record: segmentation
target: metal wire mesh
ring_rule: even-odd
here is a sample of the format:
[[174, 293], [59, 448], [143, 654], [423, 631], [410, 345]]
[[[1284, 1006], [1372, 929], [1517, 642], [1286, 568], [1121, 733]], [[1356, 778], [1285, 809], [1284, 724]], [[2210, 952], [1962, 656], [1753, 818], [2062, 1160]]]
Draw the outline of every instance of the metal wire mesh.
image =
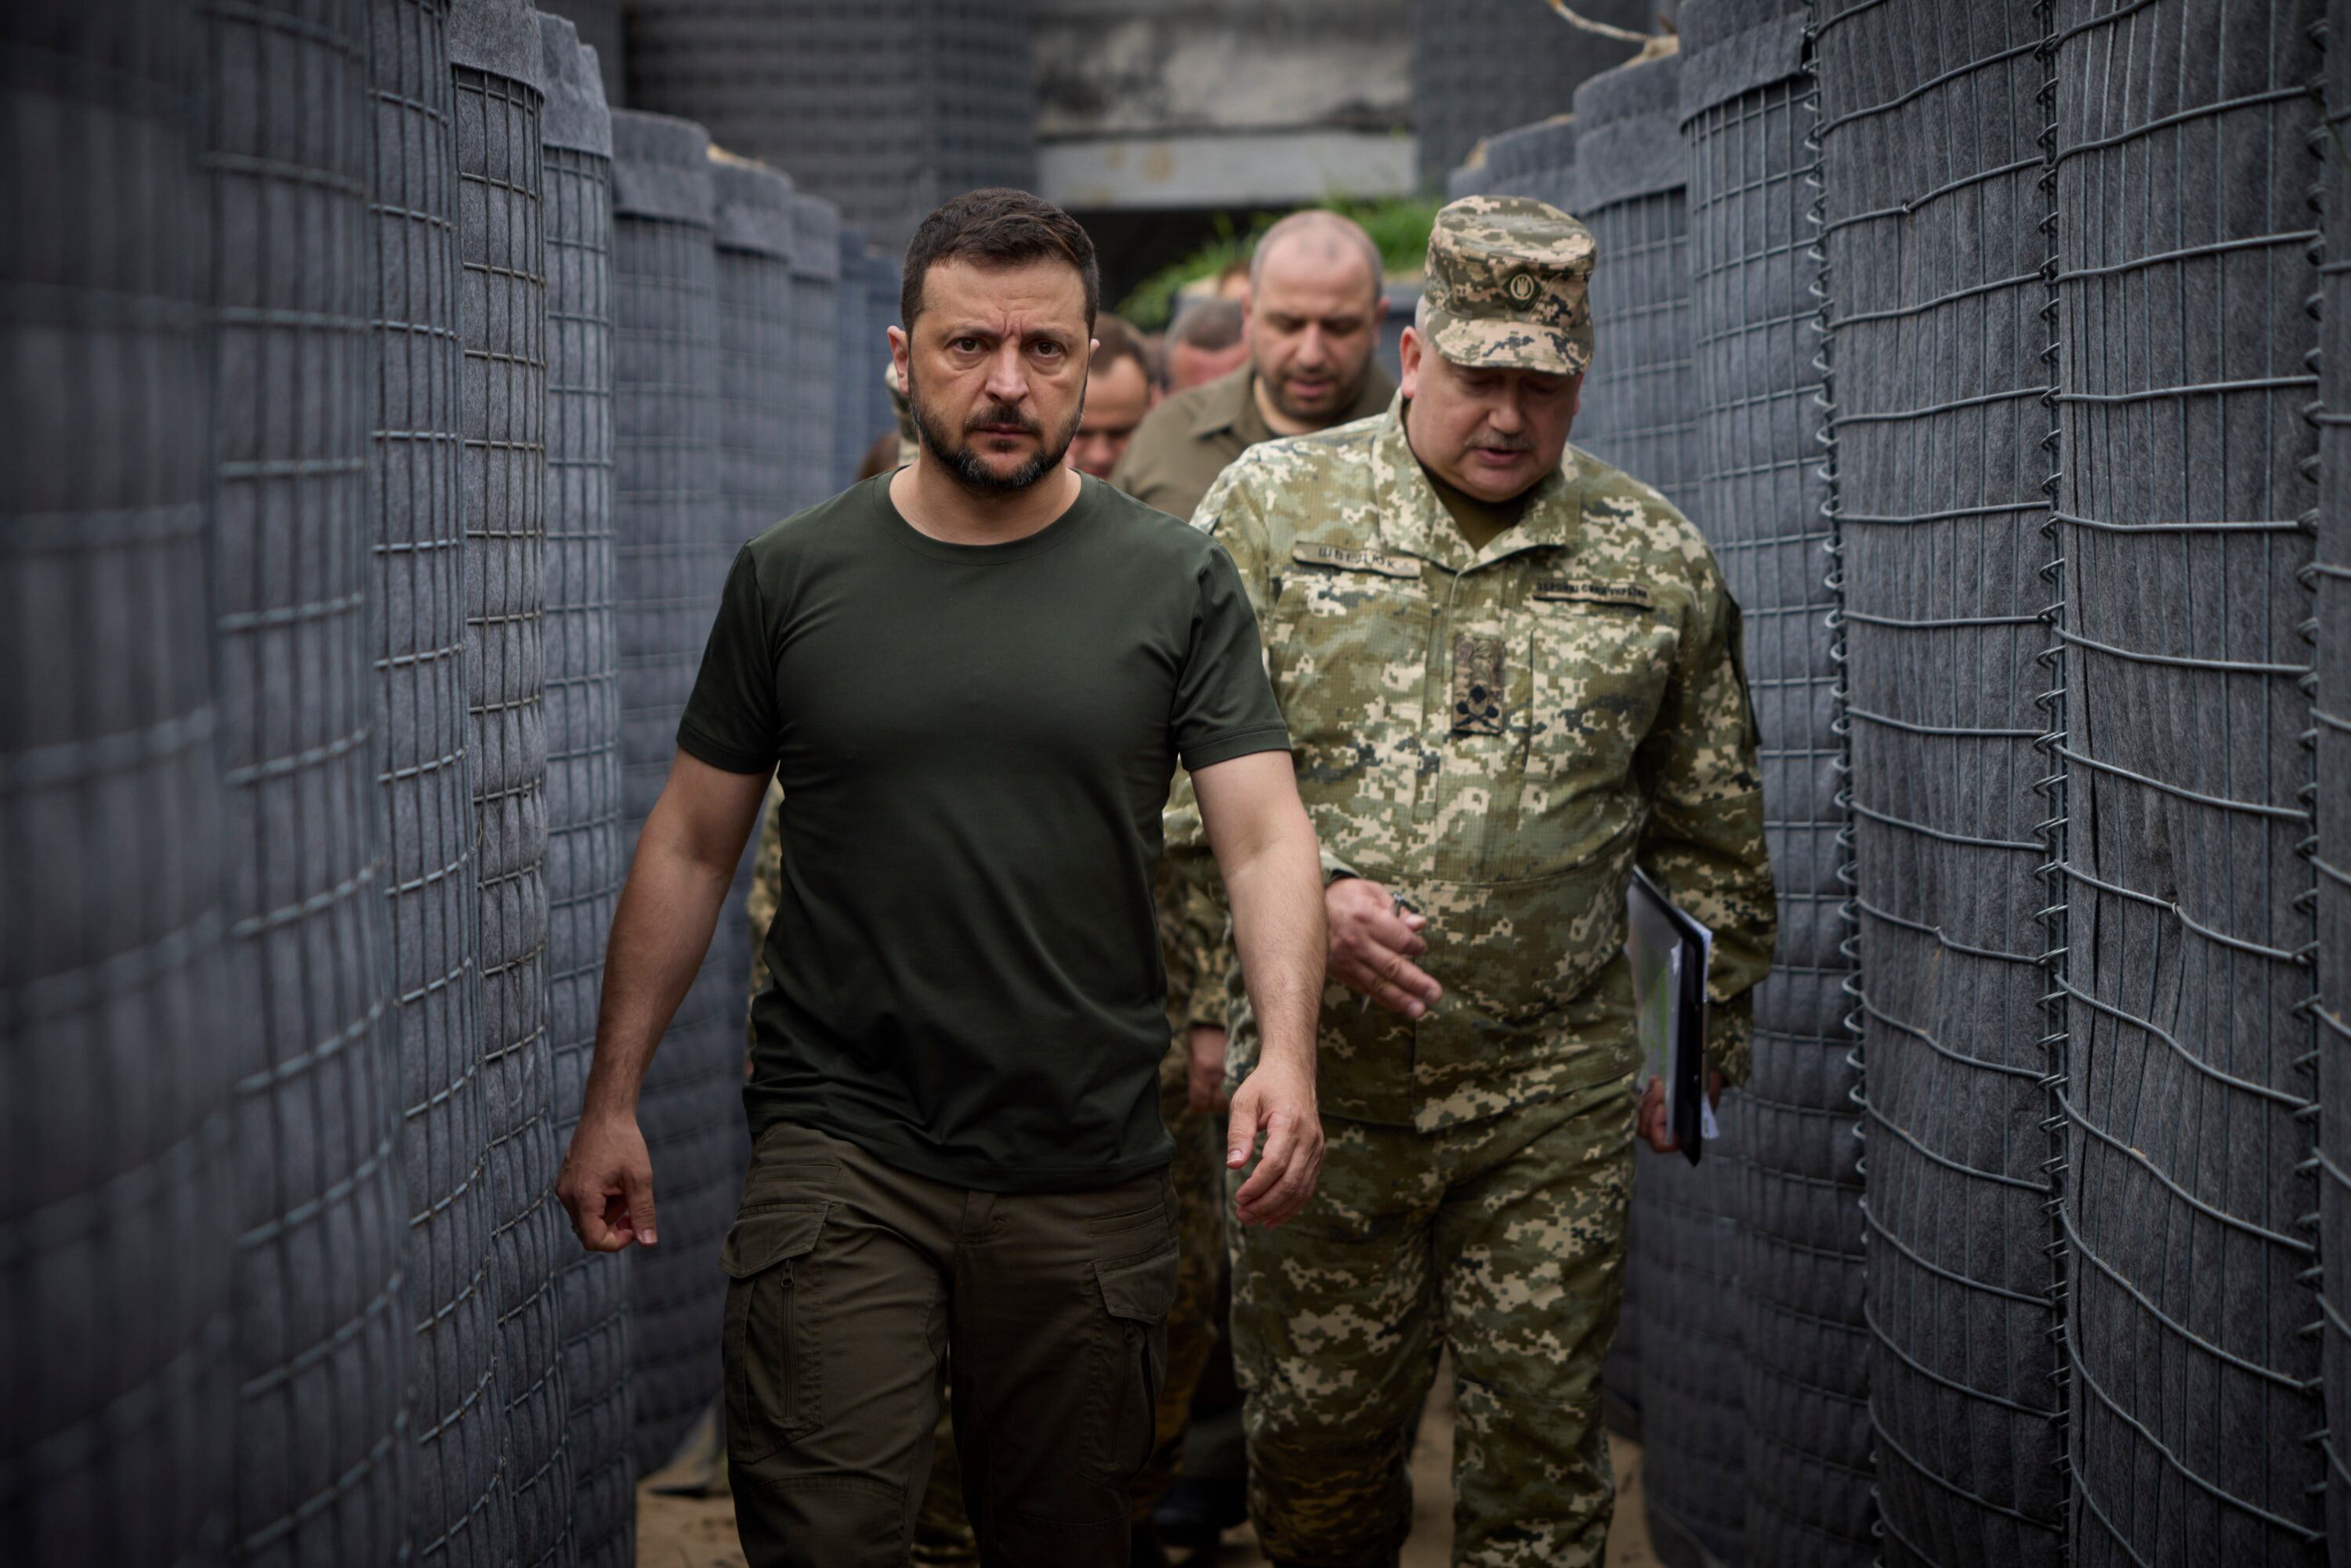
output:
[[2039, 95], [2042, 26], [2029, 0], [1952, 8], [1920, 0], [1841, 0], [1823, 7], [1816, 44], [1835, 386], [1834, 432], [1848, 669], [1866, 1109], [1872, 1416], [1887, 1560], [1902, 1563], [2054, 1563], [2064, 1553], [2055, 1285], [2048, 1256], [2050, 1186], [2042, 949], [2038, 699], [2048, 592], [2038, 570], [2047, 469]]
[[[542, 16], [547, 111], [542, 207], [547, 258], [548, 341], [546, 672], [549, 1030], [556, 1147], [566, 1147], [577, 1124], [594, 1043], [605, 942], [621, 879], [620, 705], [614, 571], [611, 138], [594, 63], [563, 19]], [[590, 1253], [559, 1234], [557, 1280], [560, 1297], [574, 1548], [581, 1568], [625, 1568], [635, 1560], [628, 1254]]]
[[1859, 1178], [1853, 1100], [1859, 1078], [1844, 1020], [1844, 858], [1830, 520], [1820, 467], [1822, 417], [1807, 139], [1816, 118], [1807, 80], [1774, 59], [1801, 65], [1801, 8], [1782, 0], [1695, 0], [1683, 9], [1688, 238], [1701, 464], [1696, 515], [1745, 614], [1747, 667], [1759, 723], [1768, 837], [1780, 896], [1778, 964], [1755, 994], [1752, 1075], [1725, 1126], [1742, 1158], [1747, 1559], [1757, 1564], [1861, 1563], [1872, 1551]]
[[193, 7], [162, 2], [89, 9], [62, 0], [28, 0], [0, 14], [6, 146], [26, 150], [0, 193], [0, 865], [14, 894], [0, 904], [0, 1124], [8, 1129], [0, 1226], [0, 1557], [16, 1563], [204, 1564], [222, 1561], [228, 1531], [231, 1249], [219, 1245], [219, 1217], [232, 1207], [231, 1053], [222, 988], [225, 900], [206, 563], [209, 431], [187, 413], [205, 400], [203, 318], [206, 211], [195, 158], [199, 37]]
[[2056, 238], [2064, 452], [2054, 535], [2065, 585], [2058, 632], [2066, 722], [2053, 748], [2064, 766], [2065, 953], [2055, 977], [2071, 1002], [2061, 1101], [2068, 1127], [2064, 1221], [2072, 1265], [2067, 1343], [2077, 1563], [2300, 1563], [2318, 1556], [2321, 1416], [2309, 1170], [2311, 866], [2305, 862], [2310, 589], [2310, 426], [2313, 267], [2317, 0], [2273, 7], [2252, 26], [2183, 0], [2064, 0], [2054, 7]]
[[862, 232], [845, 227], [841, 233], [840, 329], [834, 382], [834, 442], [831, 485], [835, 491], [852, 483], [865, 453], [877, 437], [894, 429], [895, 420], [883, 375], [890, 354], [885, 330], [897, 320], [898, 268], [868, 244]]
[[230, 926], [226, 983], [242, 1024], [235, 1037], [238, 1427], [235, 1450], [235, 1544], [245, 1561], [277, 1564], [392, 1561], [403, 1543], [402, 1276], [408, 1232], [398, 1154], [400, 1062], [388, 1024], [390, 939], [381, 876], [367, 495], [373, 256], [368, 195], [367, 11], [355, 0], [218, 1], [206, 6], [207, 154], [213, 205], [213, 413], [220, 444], [212, 570]]
[[455, 121], [445, 0], [369, 0], [368, 16], [375, 162], [371, 211], [377, 255], [370, 479], [377, 643], [374, 665], [384, 716], [373, 747], [386, 860], [381, 886], [392, 932], [392, 1029], [399, 1053], [410, 1260], [406, 1278], [409, 1435], [406, 1527], [414, 1544], [439, 1560], [493, 1560], [509, 1539], [500, 1483], [498, 1415], [491, 1392], [498, 1343], [488, 1281], [493, 1217], [486, 1166], [489, 1136], [480, 1078], [479, 936], [465, 673], [465, 516], [460, 486], [463, 442]]
[[886, 246], [903, 246], [925, 214], [950, 195], [987, 185], [1034, 186], [1036, 115], [1026, 8], [977, 0], [863, 0], [850, 5], [823, 0], [650, 0], [632, 10], [630, 66], [636, 100], [645, 108], [695, 115], [721, 145], [788, 172], [801, 189], [824, 197]]
[[839, 395], [840, 377], [857, 375], [856, 366], [840, 364], [840, 213], [830, 202], [801, 193], [794, 197], [795, 233], [793, 304], [796, 319], [793, 350], [791, 434], [795, 511], [826, 498], [835, 491], [834, 431], [846, 400]]
[[568, 1557], [570, 1501], [559, 1305], [551, 1270], [563, 1226], [550, 1192], [558, 1161], [552, 1116], [552, 1059], [548, 1030], [547, 749], [545, 697], [547, 313], [538, 26], [522, 0], [458, 0], [454, 15], [466, 38], [454, 53], [465, 359], [464, 430], [467, 582], [466, 662], [481, 914], [482, 1054], [493, 1212], [492, 1285], [497, 1321], [501, 1465], [513, 1522], [509, 1554], [527, 1564]]
[[2317, 1172], [2321, 1221], [2324, 1405], [2327, 1468], [2325, 1524], [2330, 1540], [2330, 1561], [2340, 1563], [2351, 1540], [2351, 844], [2342, 781], [2351, 778], [2351, 0], [2329, 0], [2325, 65], [2326, 122], [2316, 150], [2324, 164], [2325, 262], [2321, 271], [2320, 505], [2313, 570], [2316, 626], [2313, 735], [2316, 779], [2335, 786], [2316, 800], [2315, 930], [2323, 1005], [2315, 1010], [2320, 1106]]
[[[616, 568], [619, 571], [624, 850], [661, 790], [716, 601], [718, 583], [705, 580], [721, 526], [718, 325], [707, 137], [697, 125], [625, 110], [613, 112], [615, 198], [613, 251]], [[641, 1471], [660, 1467], [718, 1389], [719, 1241], [733, 1211], [739, 1166], [741, 1042], [705, 967], [670, 1026], [643, 1088], [639, 1116], [653, 1158], [663, 1245], [632, 1261], [632, 1348], [636, 1406], [635, 1457]], [[728, 977], [739, 1013], [740, 972]]]
[[[1572, 27], [1531, 0], [1410, 0], [1412, 100], [1422, 183], [1436, 187], [1480, 137], [1564, 111], [1576, 87], [1587, 78], [1627, 61], [1636, 46]], [[1574, 9], [1593, 20], [1638, 31], [1649, 28], [1656, 8], [1648, 0], [1580, 0]]]

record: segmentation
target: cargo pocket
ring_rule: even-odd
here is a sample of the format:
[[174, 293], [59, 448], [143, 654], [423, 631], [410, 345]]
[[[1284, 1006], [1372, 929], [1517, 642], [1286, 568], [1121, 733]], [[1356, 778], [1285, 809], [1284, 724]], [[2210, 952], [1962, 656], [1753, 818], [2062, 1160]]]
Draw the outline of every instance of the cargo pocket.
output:
[[815, 1428], [822, 1415], [818, 1336], [806, 1281], [796, 1277], [820, 1237], [830, 1205], [790, 1205], [748, 1210], [740, 1215], [723, 1243], [719, 1263], [729, 1278], [723, 1322], [729, 1462], [751, 1465]]
[[1094, 1378], [1095, 1397], [1088, 1403], [1097, 1415], [1090, 1457], [1106, 1478], [1123, 1489], [1146, 1465], [1155, 1448], [1157, 1404], [1165, 1375], [1165, 1321], [1177, 1288], [1176, 1253], [1171, 1246], [1142, 1257], [1093, 1264], [1093, 1275], [1105, 1314]]

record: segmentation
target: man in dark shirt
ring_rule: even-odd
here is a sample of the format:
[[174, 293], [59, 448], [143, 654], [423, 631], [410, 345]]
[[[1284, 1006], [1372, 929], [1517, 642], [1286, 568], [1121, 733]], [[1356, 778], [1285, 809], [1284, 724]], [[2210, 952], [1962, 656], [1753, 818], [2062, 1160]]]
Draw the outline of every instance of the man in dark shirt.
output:
[[1228, 1166], [1257, 1165], [1235, 1200], [1242, 1224], [1280, 1224], [1310, 1197], [1322, 1154], [1311, 1058], [1323, 946], [1318, 852], [1298, 796], [1246, 592], [1220, 546], [1061, 464], [1081, 404], [1098, 287], [1091, 242], [1068, 215], [1023, 192], [971, 192], [931, 214], [909, 248], [893, 350], [922, 435], [919, 459], [771, 528], [744, 547], [728, 579], [664, 793], [647, 821], [613, 924], [594, 1068], [558, 1191], [591, 1249], [654, 1241], [652, 1173], [633, 1111], [648, 1058], [699, 963], [770, 773], [783, 781], [782, 897], [767, 941], [771, 981], [753, 1003], [752, 1170], [725, 1249], [726, 1426], [739, 1532], [754, 1564], [903, 1564], [948, 1356], [968, 1507], [987, 1563], [1095, 1567], [1126, 1556], [1129, 1481], [1148, 1453], [1176, 1258], [1155, 1071], [1165, 1043], [1165, 978], [1151, 900], [1164, 800], [1176, 762], [1191, 770], [1268, 1038], [1267, 1058], [1233, 1107]]

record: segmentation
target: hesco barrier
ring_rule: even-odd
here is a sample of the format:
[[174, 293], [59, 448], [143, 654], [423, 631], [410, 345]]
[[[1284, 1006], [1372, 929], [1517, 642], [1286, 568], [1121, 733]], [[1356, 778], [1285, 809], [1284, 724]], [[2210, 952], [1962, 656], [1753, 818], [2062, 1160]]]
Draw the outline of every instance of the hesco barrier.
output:
[[1459, 193], [1529, 196], [1573, 212], [1581, 205], [1576, 185], [1577, 127], [1573, 114], [1562, 114], [1540, 122], [1497, 134], [1488, 140], [1485, 172], [1475, 191]]
[[[1672, 55], [1593, 76], [1575, 94], [1574, 132], [1576, 212], [1593, 234], [1597, 256], [1590, 296], [1596, 348], [1573, 434], [1576, 446], [1658, 488], [1684, 512], [1696, 513], [1700, 472], [1685, 186], [1687, 165], [1678, 131], [1680, 60]], [[1630, 1371], [1642, 1424], [1644, 1490], [1658, 1552], [1670, 1562], [1739, 1561], [1744, 1550], [1743, 1401], [1736, 1260], [1740, 1162], [1734, 1145], [1719, 1139], [1696, 1170], [1679, 1157], [1638, 1153], [1629, 1227], [1626, 1316], [1618, 1338], [1653, 1341], [1656, 1353], [1628, 1366], [1612, 1353], [1611, 1382]], [[1735, 1094], [1724, 1110], [1728, 1126], [1743, 1124]]]
[[[834, 490], [851, 484], [868, 448], [885, 432], [895, 432], [895, 420], [884, 377], [890, 356], [886, 329], [897, 322], [900, 274], [888, 257], [868, 245], [862, 232], [844, 227], [841, 233], [841, 285], [844, 295], [833, 384], [834, 456], [831, 478]], [[854, 308], [845, 302], [853, 281]]]
[[2318, 149], [2324, 164], [2325, 263], [2321, 269], [2320, 501], [2313, 573], [2315, 602], [2315, 685], [2312, 727], [2315, 778], [2335, 785], [2316, 797], [2315, 892], [2316, 958], [2322, 1005], [2314, 1009], [2320, 1102], [2317, 1175], [2321, 1218], [2324, 1410], [2328, 1436], [2325, 1517], [2332, 1562], [2341, 1563], [2351, 1542], [2351, 821], [2342, 781], [2351, 778], [2351, 0], [2329, 0], [2325, 59], [2327, 122]]
[[193, 7], [163, 0], [93, 10], [68, 0], [24, 0], [0, 16], [10, 136], [50, 162], [0, 190], [0, 404], [8, 455], [0, 495], [0, 861], [11, 894], [0, 903], [0, 1121], [9, 1127], [0, 1225], [0, 1375], [10, 1402], [0, 1443], [0, 1557], [19, 1563], [210, 1564], [225, 1560], [230, 1479], [232, 1188], [230, 1035], [222, 990], [224, 896], [214, 700], [205, 584], [209, 430], [187, 413], [206, 402], [203, 277], [208, 226], [195, 147], [201, 42]]
[[794, 194], [793, 303], [796, 323], [793, 361], [797, 370], [789, 387], [794, 402], [789, 423], [795, 510], [830, 497], [835, 489], [834, 425], [840, 416], [841, 377], [855, 375], [855, 368], [839, 365], [841, 270], [839, 212], [831, 203], [801, 192]]
[[559, 12], [541, 11], [568, 20], [574, 26], [579, 44], [595, 52], [603, 102], [611, 109], [627, 106], [627, 47], [624, 0], [567, 0]]
[[[1410, 0], [1412, 101], [1423, 183], [1434, 186], [1468, 154], [1479, 138], [1566, 111], [1573, 92], [1584, 78], [1629, 60], [1638, 45], [1572, 26], [1532, 0]], [[1573, 9], [1590, 20], [1636, 33], [1649, 33], [1657, 6], [1650, 0], [1580, 0]]]
[[1744, 612], [1747, 666], [1760, 732], [1769, 843], [1780, 897], [1776, 967], [1755, 993], [1752, 1078], [1727, 1120], [1728, 1141], [1740, 1161], [1748, 1561], [1757, 1566], [1858, 1563], [1874, 1555], [1855, 1096], [1859, 1077], [1844, 1020], [1846, 814], [1842, 791], [1834, 540], [1824, 479], [1810, 136], [1815, 117], [1805, 61], [1803, 5], [1786, 0], [1695, 0], [1683, 10], [1682, 118], [1690, 157], [1687, 194], [1701, 464], [1696, 515]]
[[2054, 754], [2062, 764], [2060, 987], [2069, 1000], [2059, 1094], [2066, 1128], [2064, 1213], [2070, 1312], [2065, 1324], [2076, 1563], [2316, 1562], [2323, 1509], [2312, 1175], [2312, 899], [2309, 700], [2314, 433], [2312, 428], [2316, 156], [2319, 0], [2272, 6], [2265, 26], [2242, 26], [2180, 0], [2055, 4], [2055, 268], [2064, 456], [2050, 559], [2063, 569]]
[[1886, 1559], [1896, 1563], [2053, 1563], [2063, 1560], [2064, 1486], [2051, 1208], [2046, 984], [2043, 967], [2042, 711], [2049, 411], [2040, 16], [2027, 0], [1948, 9], [1927, 0], [1838, 0], [1822, 6], [1817, 33], [1838, 524], [1843, 541], [1863, 1052], [1868, 1066], [1866, 1164], [1871, 1409]]
[[372, 213], [377, 362], [371, 385], [374, 446], [370, 473], [377, 678], [384, 715], [373, 752], [386, 855], [381, 886], [392, 930], [392, 1027], [399, 1060], [409, 1258], [402, 1304], [409, 1436], [405, 1523], [412, 1544], [455, 1562], [490, 1562], [511, 1545], [500, 1482], [498, 1410], [491, 1393], [497, 1347], [489, 1266], [494, 1224], [487, 1162], [490, 1139], [481, 1073], [480, 939], [465, 659], [466, 618], [456, 130], [446, 0], [368, 0], [373, 152]]
[[631, 73], [636, 102], [643, 108], [695, 116], [722, 146], [788, 172], [801, 189], [836, 204], [842, 216], [891, 247], [904, 246], [925, 214], [950, 196], [984, 185], [1035, 186], [1035, 98], [1025, 10], [974, 0], [864, 0], [850, 6], [825, 0], [643, 0], [631, 13]]
[[236, 1554], [257, 1565], [391, 1562], [402, 1548], [402, 1378], [409, 1338], [401, 1302], [408, 1224], [400, 1170], [400, 1067], [388, 1019], [391, 981], [376, 774], [378, 707], [369, 600], [373, 529], [367, 514], [372, 294], [367, 11], [357, 0], [308, 0], [299, 7], [243, 3], [204, 9], [213, 324], [210, 410], [218, 440], [211, 572], [230, 929], [225, 981], [234, 1018], [237, 1406], [233, 1459]]
[[[662, 788], [718, 596], [707, 569], [720, 531], [718, 322], [708, 137], [697, 124], [622, 110], [612, 112], [616, 457], [615, 526], [619, 590], [625, 851]], [[645, 1082], [639, 1119], [652, 1155], [662, 1246], [632, 1259], [631, 1340], [636, 1410], [634, 1453], [640, 1472], [658, 1469], [717, 1392], [718, 1246], [736, 1198], [726, 1179], [740, 1134], [740, 1039], [708, 1005], [707, 965], [668, 1030]]]
[[527, 0], [454, 0], [450, 51], [456, 95], [465, 395], [468, 685], [482, 929], [482, 1052], [493, 1214], [492, 1285], [498, 1325], [497, 1395], [502, 1480], [514, 1526], [510, 1559], [526, 1565], [569, 1558], [571, 1481], [564, 1445], [566, 1416], [559, 1304], [552, 1276], [556, 1245], [570, 1240], [551, 1191], [558, 1161], [552, 1114], [552, 1061], [547, 1027], [547, 746], [545, 700], [547, 314], [539, 27]]
[[[576, 1128], [593, 1048], [606, 939], [622, 876], [619, 687], [614, 567], [611, 126], [594, 56], [562, 18], [542, 15], [543, 223], [546, 236], [548, 336], [546, 662], [548, 1004], [555, 1144], [559, 1155]], [[560, 1229], [555, 1239], [562, 1334], [574, 1553], [581, 1568], [625, 1568], [635, 1560], [628, 1254], [591, 1254]]]

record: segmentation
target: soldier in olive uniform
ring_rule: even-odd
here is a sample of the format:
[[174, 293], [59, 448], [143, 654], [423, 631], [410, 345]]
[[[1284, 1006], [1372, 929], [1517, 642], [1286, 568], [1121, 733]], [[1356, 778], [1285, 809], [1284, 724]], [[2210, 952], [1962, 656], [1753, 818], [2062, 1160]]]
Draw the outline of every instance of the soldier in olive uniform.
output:
[[[1598, 1382], [1618, 1310], [1633, 1130], [1670, 1147], [1654, 1094], [1635, 1107], [1635, 1012], [1623, 949], [1625, 883], [1637, 863], [1715, 933], [1708, 1051], [1721, 1080], [1744, 1078], [1753, 986], [1769, 967], [1775, 918], [1737, 608], [1701, 536], [1653, 488], [1565, 445], [1593, 344], [1586, 296], [1594, 244], [1573, 217], [1527, 198], [1471, 197], [1443, 209], [1429, 244], [1426, 296], [1405, 344], [1402, 393], [1383, 415], [1251, 449], [1225, 471], [1195, 517], [1228, 549], [1252, 596], [1324, 860], [1331, 945], [1318, 1075], [1329, 1146], [1321, 1192], [1288, 1228], [1232, 1229], [1235, 1350], [1248, 1400], [1252, 1516], [1274, 1562], [1334, 1567], [1393, 1563], [1409, 1521], [1404, 1437], [1444, 1345], [1458, 1375], [1455, 1563], [1492, 1568], [1599, 1563], [1614, 1500]], [[1257, 1034], [1238, 980], [1228, 980], [1233, 1074], [1249, 1071]]]

